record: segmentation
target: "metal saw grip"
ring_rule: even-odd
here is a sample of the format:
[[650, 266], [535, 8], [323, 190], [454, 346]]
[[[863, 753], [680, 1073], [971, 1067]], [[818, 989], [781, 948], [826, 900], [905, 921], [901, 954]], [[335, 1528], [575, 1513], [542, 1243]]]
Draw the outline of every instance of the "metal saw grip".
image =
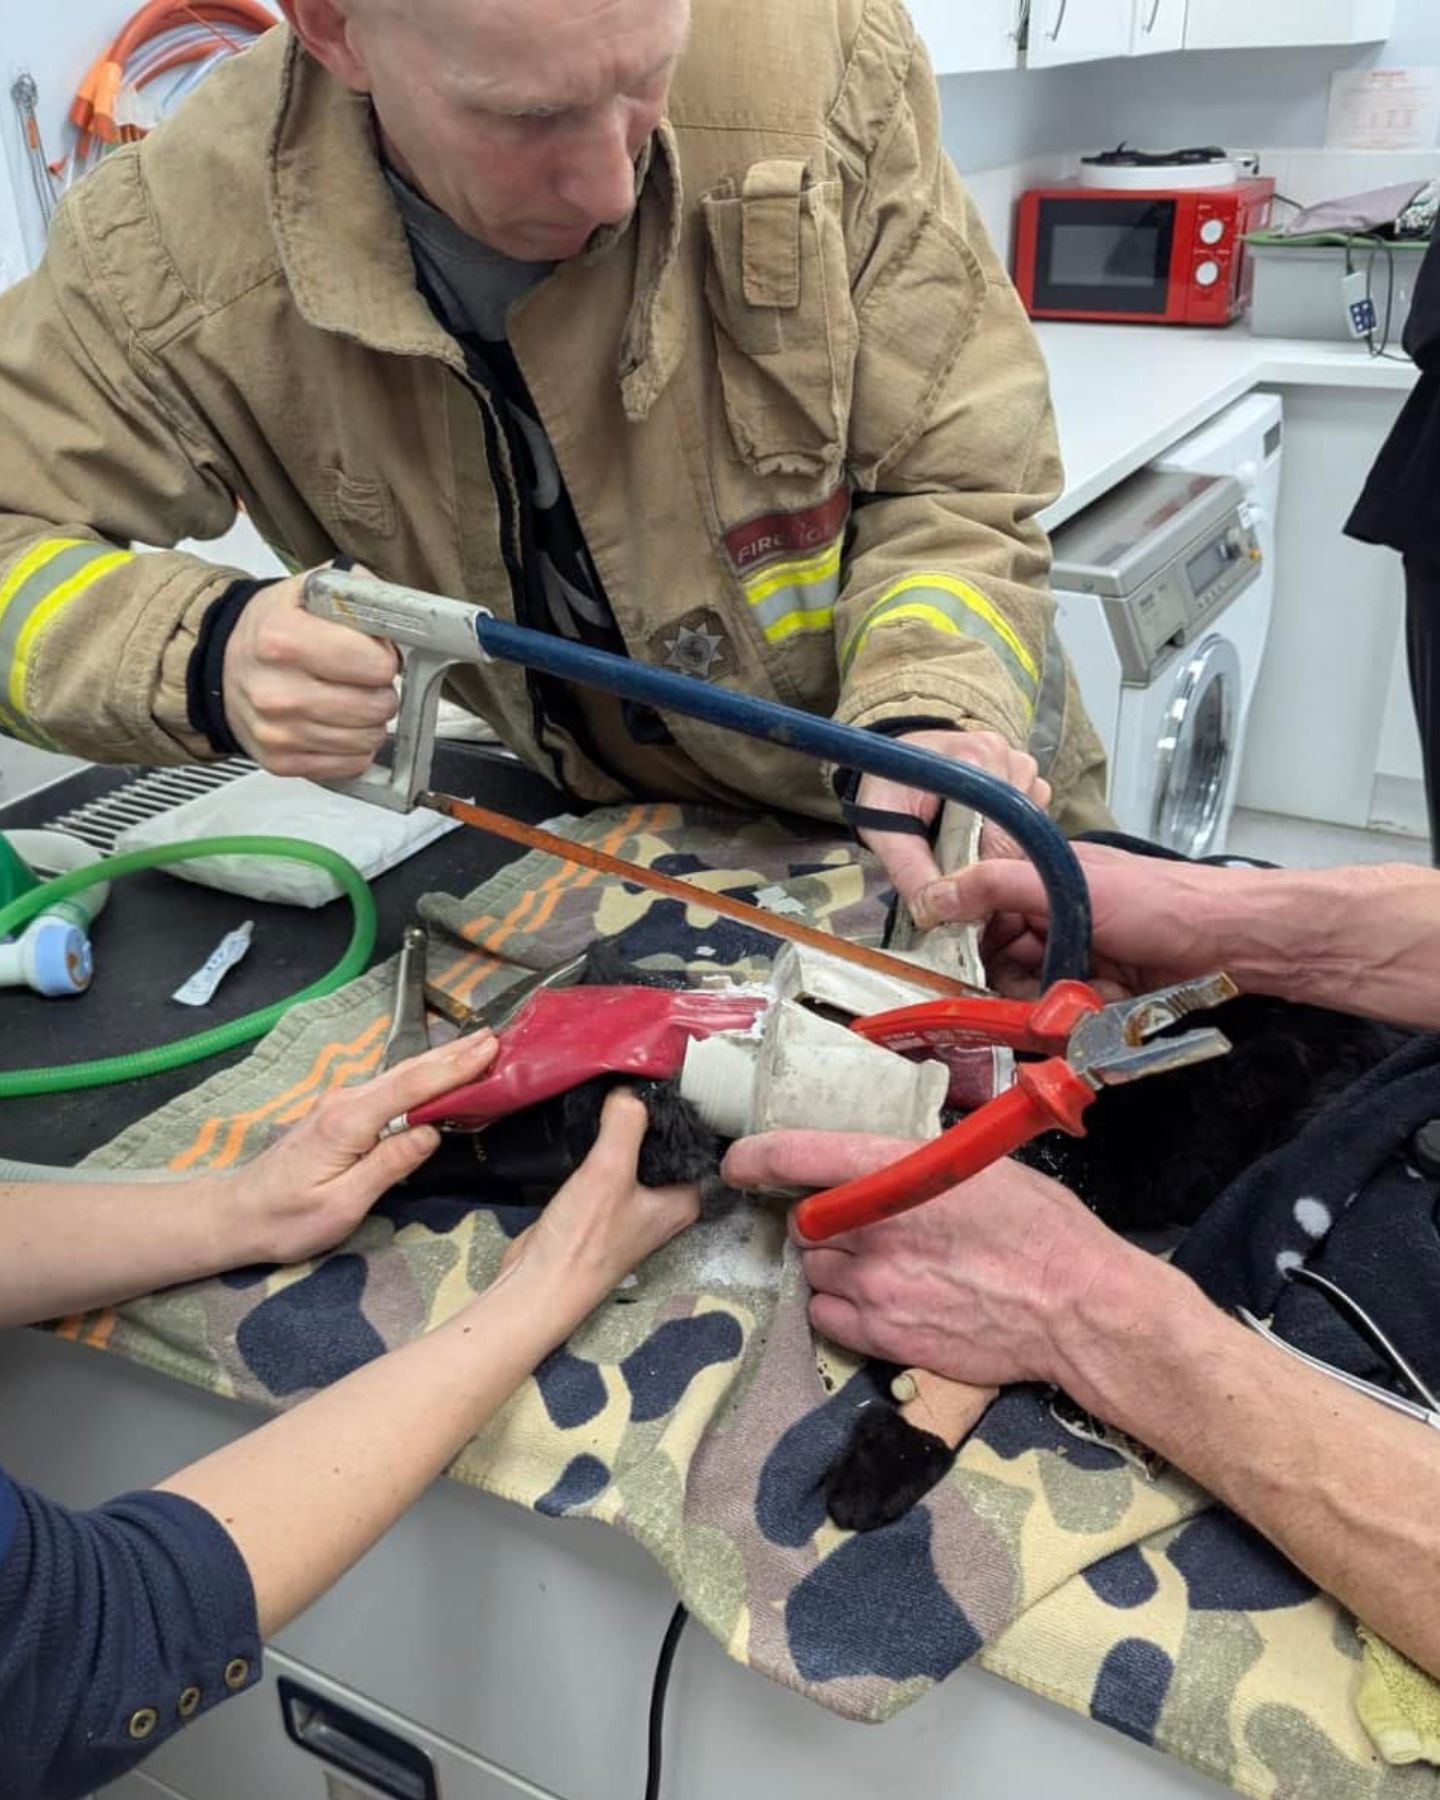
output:
[[454, 665], [490, 661], [479, 643], [478, 624], [489, 613], [467, 603], [343, 571], [320, 568], [307, 576], [303, 591], [304, 607], [312, 615], [394, 644], [402, 657], [398, 713], [390, 768], [376, 764], [352, 780], [328, 783], [335, 790], [398, 812], [410, 812], [431, 783], [436, 723], [444, 676]]

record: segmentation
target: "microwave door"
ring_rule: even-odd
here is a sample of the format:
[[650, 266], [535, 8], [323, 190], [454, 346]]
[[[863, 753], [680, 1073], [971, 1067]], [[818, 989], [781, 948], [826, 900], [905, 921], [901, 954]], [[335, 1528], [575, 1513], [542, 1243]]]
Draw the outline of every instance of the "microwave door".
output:
[[1049, 198], [1042, 202], [1037, 223], [1034, 305], [1035, 313], [1124, 318], [1163, 318], [1169, 310], [1177, 207], [1172, 199]]

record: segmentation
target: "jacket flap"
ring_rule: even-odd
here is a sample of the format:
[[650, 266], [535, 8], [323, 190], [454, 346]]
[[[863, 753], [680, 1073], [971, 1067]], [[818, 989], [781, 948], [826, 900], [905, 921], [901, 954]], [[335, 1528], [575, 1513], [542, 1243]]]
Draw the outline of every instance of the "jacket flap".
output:
[[400, 215], [383, 176], [367, 97], [347, 90], [293, 40], [288, 49], [268, 158], [271, 217], [287, 280], [302, 317], [318, 329], [335, 332], [390, 354], [437, 356], [463, 371], [461, 350], [436, 321], [416, 285], [413, 262]]
[[753, 306], [793, 309], [799, 306], [801, 294], [801, 198], [808, 172], [807, 164], [799, 160], [779, 159], [755, 163], [746, 174], [743, 189], [743, 275], [745, 300]]

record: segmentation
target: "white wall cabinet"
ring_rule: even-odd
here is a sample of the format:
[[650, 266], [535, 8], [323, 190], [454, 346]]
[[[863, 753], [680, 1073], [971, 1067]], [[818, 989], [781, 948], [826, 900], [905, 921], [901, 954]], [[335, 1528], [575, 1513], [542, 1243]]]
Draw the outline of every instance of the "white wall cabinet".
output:
[[1393, 33], [1396, 0], [1188, 0], [1185, 47], [1189, 49], [1336, 45], [1383, 41]]
[[1087, 60], [1129, 56], [1134, 24], [1134, 0], [1031, 0], [1028, 58], [1030, 68], [1043, 68]]
[[911, 0], [909, 10], [939, 75], [1014, 69], [1018, 63], [1020, 0], [947, 0]]
[[1138, 56], [1179, 51], [1185, 47], [1188, 0], [1135, 0], [1131, 53]]

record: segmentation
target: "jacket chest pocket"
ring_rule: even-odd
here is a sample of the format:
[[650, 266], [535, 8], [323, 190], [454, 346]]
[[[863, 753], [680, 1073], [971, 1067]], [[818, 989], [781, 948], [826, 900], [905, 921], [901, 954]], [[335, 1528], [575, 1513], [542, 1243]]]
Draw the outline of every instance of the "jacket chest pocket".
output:
[[773, 160], [752, 165], [739, 192], [727, 181], [702, 199], [709, 251], [706, 285], [727, 422], [738, 453], [757, 473], [839, 478], [844, 463], [857, 337], [840, 216], [841, 183], [812, 181], [808, 164], [796, 160]]

